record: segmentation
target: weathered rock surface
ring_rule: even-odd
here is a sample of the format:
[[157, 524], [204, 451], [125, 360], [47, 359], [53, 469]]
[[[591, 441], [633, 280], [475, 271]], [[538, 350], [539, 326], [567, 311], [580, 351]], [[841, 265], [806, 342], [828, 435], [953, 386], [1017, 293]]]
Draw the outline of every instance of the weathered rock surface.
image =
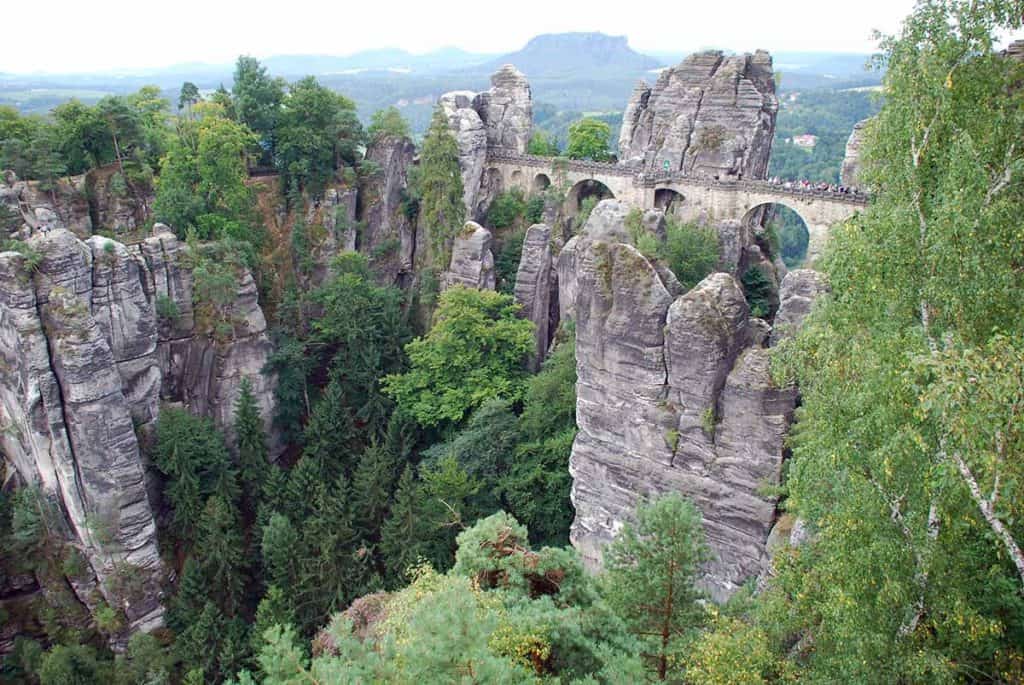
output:
[[[231, 316], [230, 342], [216, 342], [201, 329], [192, 306], [192, 274], [183, 253], [188, 249], [160, 224], [152, 237], [131, 248], [96, 235], [83, 243], [65, 228], [35, 233], [28, 243], [42, 258], [33, 272], [19, 253], [0, 253], [0, 409], [5, 430], [0, 433], [0, 450], [25, 482], [37, 484], [65, 510], [71, 535], [80, 546], [108, 604], [124, 610], [131, 629], [149, 630], [162, 622], [159, 586], [166, 572], [158, 555], [154, 518], [147, 496], [136, 428], [156, 419], [160, 399], [181, 402], [197, 413], [212, 416], [219, 427], [229, 430], [242, 379], [249, 379], [269, 428], [274, 379], [262, 375], [270, 347], [252, 276], [243, 270]], [[140, 595], [124, 596], [110, 580], [117, 573], [129, 573], [146, 588]], [[95, 603], [89, 596], [79, 596], [88, 607]]]
[[491, 76], [492, 89], [478, 94], [474, 99], [473, 107], [478, 113], [486, 129], [488, 147], [504, 149], [522, 154], [526, 152], [532, 133], [532, 92], [526, 77], [511, 64], [505, 64]]
[[767, 171], [778, 106], [770, 55], [765, 51], [727, 57], [719, 50], [691, 54], [678, 66], [664, 70], [652, 88], [641, 82], [634, 91], [624, 113], [619, 142], [620, 162], [641, 165], [648, 171], [680, 171], [695, 175], [743, 176], [748, 179], [764, 178]]
[[551, 242], [551, 228], [544, 224], [535, 224], [527, 230], [523, 243], [521, 258], [516, 277], [514, 293], [515, 301], [522, 306], [521, 315], [534, 323], [536, 346], [530, 365], [536, 370], [543, 361], [558, 323], [558, 306], [557, 275], [553, 268]]
[[463, 196], [468, 218], [480, 221], [494, 196], [503, 190], [500, 179], [487, 174], [485, 169], [488, 149], [500, 149], [511, 152], [525, 153], [532, 134], [532, 93], [525, 76], [512, 65], [505, 65], [492, 75], [492, 88], [485, 92], [457, 91], [442, 95], [439, 102], [448, 119], [450, 129], [458, 145], [463, 184]]
[[[86, 197], [85, 176], [78, 176], [58, 180], [52, 190], [43, 191], [37, 181], [20, 181], [12, 172], [8, 172], [0, 182], [0, 205], [13, 220], [2, 237], [17, 233], [23, 238], [44, 225], [50, 228], [68, 228], [78, 236], [84, 238], [92, 234], [93, 226]], [[40, 216], [37, 210], [44, 210]]]
[[841, 166], [840, 181], [845, 186], [857, 187], [860, 183], [860, 150], [866, 130], [867, 125], [871, 122], [871, 118], [859, 121], [855, 124], [846, 144], [844, 159]]
[[491, 249], [492, 237], [490, 231], [471, 221], [466, 223], [462, 231], [454, 239], [449, 269], [442, 276], [442, 288], [446, 289], [456, 284], [483, 290], [494, 290], [496, 282], [493, 253]]
[[479, 114], [472, 106], [476, 93], [469, 91], [457, 91], [442, 95], [439, 103], [448, 118], [450, 130], [455, 138], [459, 151], [459, 162], [463, 184], [463, 199], [468, 217], [474, 217], [477, 204], [477, 197], [484, 174], [487, 151], [487, 133], [486, 128]]
[[372, 143], [367, 149], [366, 158], [376, 164], [380, 171], [364, 183], [361, 188], [360, 216], [363, 226], [359, 250], [370, 257], [373, 269], [384, 283], [403, 285], [411, 279], [416, 247], [416, 226], [403, 209], [404, 192], [408, 184], [408, 169], [412, 166], [416, 148], [409, 139], [389, 136]]
[[782, 281], [780, 292], [780, 305], [775, 317], [771, 338], [771, 346], [775, 345], [798, 330], [818, 297], [830, 291], [824, 275], [811, 269], [798, 269], [789, 272]]
[[[775, 499], [760, 494], [761, 485], [779, 482], [783, 453], [783, 438], [795, 404], [794, 391], [771, 386], [766, 348], [767, 324], [751, 317], [741, 287], [729, 273], [713, 273], [686, 294], [675, 297], [656, 268], [628, 242], [621, 203], [605, 200], [594, 210], [582, 234], [566, 245], [559, 259], [560, 299], [572, 298], [576, 327], [578, 433], [571, 457], [572, 498], [577, 512], [570, 537], [589, 565], [600, 564], [601, 549], [632, 515], [640, 499], [666, 492], [681, 492], [701, 508], [714, 558], [707, 566], [704, 582], [715, 598], [725, 599], [748, 578], [757, 576], [769, 561], [765, 546], [775, 515]], [[572, 268], [576, 280], [563, 282], [561, 275]]]

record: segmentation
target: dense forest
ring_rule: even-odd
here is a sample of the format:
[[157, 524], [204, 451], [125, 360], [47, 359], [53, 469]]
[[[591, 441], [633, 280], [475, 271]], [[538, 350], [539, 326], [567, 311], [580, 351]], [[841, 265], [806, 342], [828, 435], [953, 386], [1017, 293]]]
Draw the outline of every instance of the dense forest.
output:
[[[237, 266], [251, 269], [271, 317], [278, 428], [287, 447], [274, 462], [254, 397], [247, 386], [235, 406], [232, 436], [182, 408], [166, 406], [143, 444], [157, 477], [162, 555], [176, 576], [165, 589], [166, 626], [115, 645], [124, 617], [115, 606], [85, 617], [65, 584], [55, 583], [33, 608], [45, 641], [19, 636], [0, 666], [0, 682], [52, 685], [99, 683], [617, 683], [650, 681], [690, 683], [1011, 683], [1024, 681], [1024, 532], [1022, 474], [1024, 379], [1022, 332], [1024, 64], [998, 54], [995, 37], [1021, 28], [1024, 6], [1003, 0], [925, 0], [880, 47], [886, 71], [884, 104], [863, 93], [804, 93], [785, 107], [776, 136], [816, 133], [815, 152], [776, 144], [771, 173], [834, 181], [851, 124], [877, 111], [864, 146], [865, 178], [874, 196], [866, 211], [835, 231], [821, 265], [833, 288], [800, 334], [775, 348], [772, 369], [779, 386], [796, 383], [802, 396], [779, 508], [808, 530], [804, 543], [777, 551], [771, 575], [716, 606], [698, 582], [709, 553], [698, 508], [676, 494], [644, 502], [605, 553], [603, 571], [587, 572], [567, 539], [573, 515], [568, 460], [576, 430], [574, 329], [563, 325], [547, 360], [532, 374], [533, 331], [508, 292], [524, 229], [542, 209], [511, 192], [497, 198], [487, 220], [509, 238], [497, 255], [498, 291], [439, 287], [428, 267], [411, 289], [378, 282], [368, 256], [343, 252], [321, 284], [312, 285], [311, 238], [324, 227], [305, 224], [305, 212], [332, 183], [355, 183], [378, 172], [364, 155], [368, 143], [410, 135], [397, 109], [383, 110], [364, 128], [351, 101], [310, 77], [286, 84], [251, 57], [238, 58], [233, 87], [205, 98], [188, 82], [172, 104], [151, 88], [86, 105], [72, 100], [42, 118], [0, 108], [0, 166], [47, 185], [64, 176], [109, 166], [123, 194], [155, 193], [154, 214], [192, 247], [196, 310], [213, 337], [221, 334]], [[0, 494], [0, 574], [63, 578], [84, 561], [62, 533], [61, 514], [38, 489], [28, 487]], [[456, 143], [439, 109], [419, 146], [419, 165], [402, 206], [430, 232], [433, 263], [442, 263], [465, 217]], [[713, 230], [670, 222], [665, 242], [636, 245], [663, 260], [686, 288], [716, 268], [717, 238]], [[268, 237], [248, 175], [254, 167], [274, 170], [278, 206], [294, 223], [284, 248]], [[608, 153], [609, 120], [565, 121], [565, 153], [593, 159]], [[563, 127], [544, 109], [536, 151], [558, 153]], [[3, 249], [30, 249], [9, 239]]]

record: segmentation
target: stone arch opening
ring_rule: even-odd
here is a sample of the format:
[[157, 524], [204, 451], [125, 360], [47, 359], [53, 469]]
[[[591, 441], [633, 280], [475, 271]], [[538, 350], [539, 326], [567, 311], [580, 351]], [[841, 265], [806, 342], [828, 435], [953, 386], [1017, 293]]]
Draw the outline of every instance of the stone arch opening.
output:
[[511, 175], [510, 180], [512, 188], [519, 188], [525, 190], [523, 182], [523, 174], [521, 170], [514, 170]]
[[585, 179], [572, 186], [567, 196], [568, 209], [572, 214], [576, 214], [587, 206], [592, 206], [605, 199], [614, 199], [614, 193], [603, 183], [594, 179]]
[[655, 190], [654, 199], [654, 207], [663, 211], [667, 214], [673, 214], [678, 212], [681, 208], [685, 200], [684, 196], [677, 191], [670, 188], [659, 188]]
[[756, 233], [763, 233], [772, 251], [772, 256], [778, 256], [788, 268], [798, 268], [803, 265], [807, 257], [810, 238], [810, 226], [798, 211], [782, 203], [763, 203], [748, 210], [742, 222]]
[[538, 173], [534, 178], [532, 182], [531, 191], [537, 193], [547, 190], [551, 185], [551, 178], [546, 174], [542, 173]]

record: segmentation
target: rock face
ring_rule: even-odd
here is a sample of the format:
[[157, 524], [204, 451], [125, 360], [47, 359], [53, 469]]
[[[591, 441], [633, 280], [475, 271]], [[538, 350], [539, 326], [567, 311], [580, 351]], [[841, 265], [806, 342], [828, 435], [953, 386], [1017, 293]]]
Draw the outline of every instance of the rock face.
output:
[[457, 91], [442, 95], [439, 102], [448, 119], [450, 129], [457, 142], [464, 190], [463, 197], [468, 218], [480, 220], [495, 195], [502, 190], [500, 179], [489, 177], [485, 172], [488, 149], [500, 149], [511, 152], [525, 153], [532, 134], [532, 93], [525, 76], [512, 65], [505, 65], [492, 75], [492, 88], [485, 92]]
[[[265, 321], [256, 300], [256, 286], [247, 271], [240, 274], [237, 296], [231, 310], [231, 343], [217, 343], [199, 329], [192, 303], [192, 274], [183, 257], [188, 249], [160, 224], [153, 236], [131, 248], [95, 235], [84, 243], [64, 228], [37, 232], [27, 243], [41, 257], [34, 271], [20, 253], [0, 252], [0, 409], [5, 430], [0, 435], [0, 449], [24, 482], [39, 484], [45, 493], [59, 502], [68, 520], [70, 535], [79, 545], [108, 605], [125, 610], [130, 629], [148, 630], [162, 623], [159, 586], [166, 572], [158, 555], [154, 517], [147, 497], [136, 429], [156, 419], [160, 399], [183, 402], [195, 412], [212, 416], [220, 427], [229, 428], [242, 379], [249, 379], [269, 427], [274, 380], [261, 374], [269, 352]], [[126, 572], [146, 590], [130, 596], [110, 580]], [[80, 594], [81, 601], [91, 608], [94, 600]]]
[[511, 64], [505, 64], [491, 76], [492, 89], [478, 94], [474, 99], [473, 107], [477, 112], [485, 126], [487, 143], [490, 148], [500, 148], [522, 154], [527, 151], [532, 132], [532, 92], [526, 77]]
[[494, 290], [496, 281], [493, 254], [491, 248], [492, 237], [490, 231], [471, 221], [466, 223], [463, 229], [453, 242], [451, 261], [449, 269], [442, 275], [442, 285], [444, 289], [457, 285], [484, 290]]
[[11, 218], [3, 237], [14, 234], [24, 237], [44, 224], [51, 228], [68, 228], [81, 238], [85, 238], [92, 234], [93, 228], [89, 205], [86, 197], [85, 176], [78, 176], [59, 180], [51, 191], [44, 191], [38, 182], [18, 180], [12, 172], [7, 172], [0, 182], [0, 208]]
[[553, 268], [551, 244], [551, 228], [544, 224], [535, 224], [527, 230], [523, 243], [521, 258], [516, 277], [514, 293], [515, 301], [522, 306], [521, 314], [534, 323], [536, 347], [530, 363], [535, 371], [544, 359], [558, 323], [558, 302], [557, 275]]
[[[783, 453], [783, 440], [795, 403], [794, 391], [772, 387], [766, 344], [768, 325], [751, 317], [741, 287], [729, 273], [713, 273], [688, 292], [676, 297], [656, 267], [630, 244], [624, 221], [625, 207], [615, 201], [604, 201], [594, 210], [582, 234], [568, 244], [559, 259], [559, 298], [575, 316], [576, 329], [578, 433], [570, 461], [576, 517], [570, 538], [589, 565], [600, 564], [601, 549], [632, 515], [640, 498], [675, 491], [688, 497], [703, 511], [706, 532], [715, 557], [707, 566], [704, 583], [716, 599], [725, 599], [748, 578], [757, 576], [769, 561], [765, 546], [775, 515], [775, 499], [760, 494], [761, 485], [779, 482]], [[561, 276], [572, 268], [576, 279], [567, 283]]]
[[809, 313], [816, 299], [830, 290], [825, 278], [820, 272], [809, 269], [798, 269], [789, 272], [783, 279], [780, 290], [780, 305], [775, 318], [771, 338], [771, 346], [775, 345], [798, 330]]
[[366, 158], [376, 164], [380, 171], [364, 183], [360, 189], [361, 199], [360, 220], [364, 224], [358, 249], [370, 257], [373, 268], [383, 283], [405, 285], [412, 275], [416, 243], [415, 226], [403, 209], [404, 192], [408, 184], [408, 169], [412, 166], [416, 148], [409, 139], [388, 136], [371, 144], [367, 149]]
[[652, 172], [682, 172], [695, 175], [743, 176], [748, 179], [761, 179], [766, 175], [778, 108], [771, 58], [765, 51], [727, 57], [719, 50], [691, 54], [679, 65], [662, 72], [653, 88], [642, 82], [636, 87], [625, 110], [619, 141], [620, 162], [639, 165]]
[[855, 187], [859, 185], [860, 159], [860, 149], [865, 134], [865, 130], [871, 119], [869, 118], [856, 123], [846, 144], [844, 159], [841, 166], [840, 181], [843, 185]]

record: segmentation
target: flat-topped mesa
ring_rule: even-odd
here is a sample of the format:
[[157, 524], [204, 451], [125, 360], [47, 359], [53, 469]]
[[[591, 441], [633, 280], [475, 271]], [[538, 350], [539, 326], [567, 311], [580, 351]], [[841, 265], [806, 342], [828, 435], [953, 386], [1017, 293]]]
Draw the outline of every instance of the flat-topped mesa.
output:
[[[769, 372], [768, 323], [752, 316], [740, 286], [732, 275], [714, 272], [685, 294], [669, 271], [637, 251], [625, 223], [630, 208], [620, 201], [604, 200], [593, 211], [582, 233], [568, 242], [558, 259], [559, 305], [575, 320], [577, 369], [577, 434], [571, 457], [572, 499], [576, 512], [570, 539], [590, 566], [600, 565], [602, 551], [643, 498], [670, 492], [682, 493], [701, 509], [714, 558], [706, 566], [703, 582], [717, 601], [725, 599], [748, 579], [759, 576], [769, 564], [766, 544], [776, 513], [776, 500], [764, 487], [779, 484], [783, 457], [783, 442], [795, 405], [795, 390], [773, 386]], [[658, 240], [658, 217], [652, 214], [641, 226]], [[794, 292], [811, 297], [815, 288], [794, 286]], [[802, 317], [795, 310], [790, 320], [794, 324]]]
[[438, 102], [448, 118], [449, 127], [459, 147], [459, 160], [463, 183], [463, 196], [468, 219], [480, 220], [494, 196], [502, 190], [500, 178], [491, 178], [484, 173], [489, 149], [521, 154], [526, 153], [532, 133], [532, 92], [525, 76], [512, 65], [504, 65], [492, 77], [492, 88], [485, 92], [455, 91], [443, 94]]
[[0, 451], [24, 483], [35, 484], [65, 512], [68, 539], [83, 552], [87, 566], [82, 578], [68, 578], [78, 597], [92, 612], [99, 608], [97, 597], [125, 613], [127, 630], [149, 630], [162, 624], [161, 587], [166, 571], [159, 557], [153, 511], [147, 497], [145, 471], [136, 431], [157, 419], [160, 399], [183, 403], [196, 413], [211, 416], [221, 429], [230, 430], [235, 402], [247, 378], [269, 428], [274, 380], [262, 374], [270, 351], [264, 316], [257, 302], [255, 283], [246, 269], [238, 269], [235, 299], [229, 309], [231, 343], [218, 342], [204, 328], [193, 306], [193, 275], [187, 247], [159, 223], [151, 237], [131, 247], [96, 235], [83, 243], [67, 229], [39, 230], [26, 241], [26, 252], [39, 257], [34, 267], [21, 253], [0, 252], [0, 415], [5, 430], [0, 431]]
[[677, 66], [663, 70], [653, 88], [642, 82], [635, 89], [625, 110], [619, 141], [620, 163], [639, 166], [649, 173], [683, 172], [690, 175], [725, 176], [759, 179], [766, 178], [778, 107], [771, 56], [760, 50], [754, 53], [726, 57], [721, 51], [707, 51], [689, 55]]

